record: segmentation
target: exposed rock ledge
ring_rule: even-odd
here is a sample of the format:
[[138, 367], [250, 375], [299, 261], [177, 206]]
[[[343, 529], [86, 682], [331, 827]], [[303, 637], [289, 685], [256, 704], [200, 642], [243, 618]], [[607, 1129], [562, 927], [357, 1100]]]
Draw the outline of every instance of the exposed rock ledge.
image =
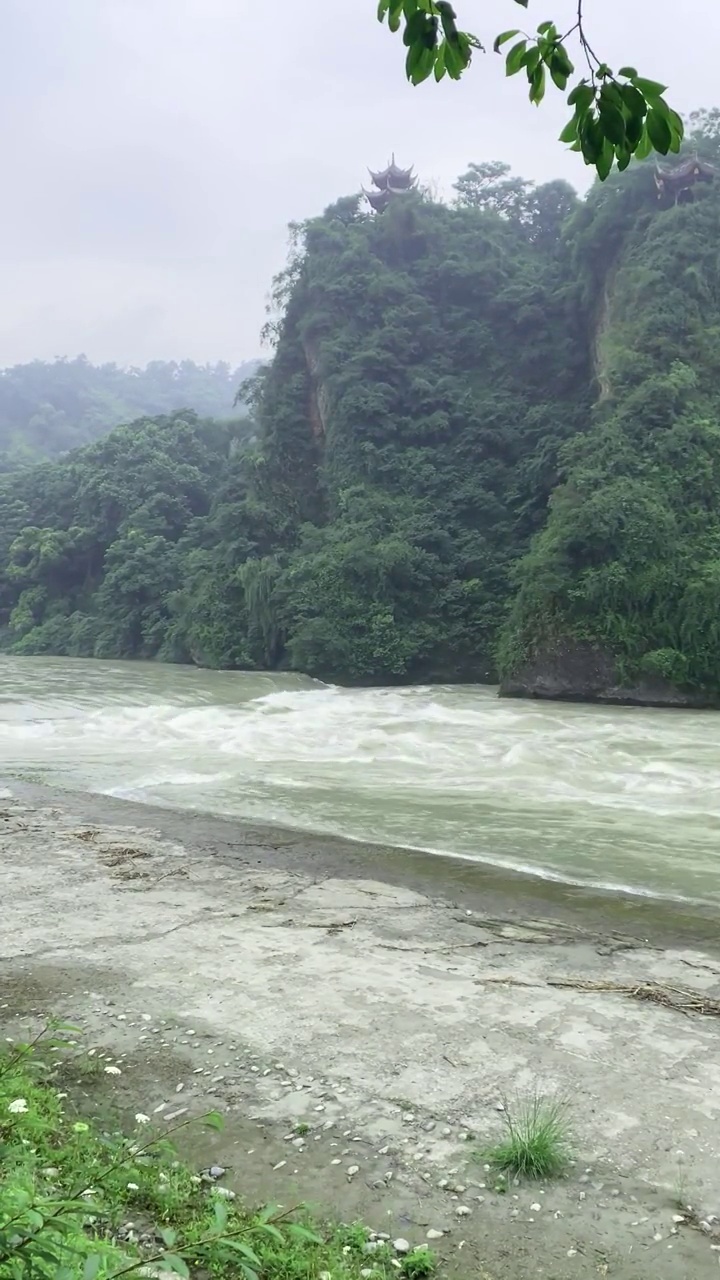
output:
[[697, 692], [683, 690], [657, 678], [644, 678], [631, 685], [620, 684], [611, 655], [596, 646], [568, 640], [539, 653], [500, 684], [500, 696], [657, 707], [705, 708], [719, 705], [717, 701]]

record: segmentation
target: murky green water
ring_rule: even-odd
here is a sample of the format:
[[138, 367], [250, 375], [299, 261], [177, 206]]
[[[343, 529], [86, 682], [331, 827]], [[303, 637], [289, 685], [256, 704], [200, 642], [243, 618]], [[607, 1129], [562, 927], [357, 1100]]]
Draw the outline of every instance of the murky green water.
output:
[[0, 658], [0, 768], [5, 776], [14, 775], [179, 808], [185, 807], [468, 857], [563, 880], [720, 902], [720, 714], [500, 701], [488, 688], [463, 687], [345, 690], [293, 676], [209, 672], [161, 665]]

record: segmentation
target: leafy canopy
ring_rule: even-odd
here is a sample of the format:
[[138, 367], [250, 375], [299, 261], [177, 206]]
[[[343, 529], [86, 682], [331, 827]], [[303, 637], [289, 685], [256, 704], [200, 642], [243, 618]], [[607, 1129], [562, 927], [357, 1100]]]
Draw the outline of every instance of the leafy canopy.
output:
[[[575, 22], [564, 33], [550, 20], [541, 21], [534, 32], [513, 28], [497, 34], [492, 45], [495, 53], [504, 55], [506, 76], [526, 75], [531, 103], [541, 104], [549, 81], [563, 93], [569, 88], [567, 102], [573, 111], [560, 137], [605, 179], [614, 166], [624, 171], [633, 156], [644, 159], [653, 151], [663, 155], [678, 151], [683, 137], [683, 120], [665, 101], [666, 86], [640, 75], [633, 66], [622, 66], [616, 73], [593, 51], [584, 24], [583, 0], [578, 0]], [[448, 0], [378, 0], [378, 18], [394, 32], [401, 31], [406, 50], [406, 76], [416, 86], [433, 75], [437, 82], [446, 76], [458, 80], [471, 61], [474, 51], [485, 51], [478, 37], [458, 27], [456, 12]], [[578, 45], [585, 69], [579, 76], [569, 53], [570, 40]], [[514, 0], [518, 6], [527, 9], [530, 0]]]

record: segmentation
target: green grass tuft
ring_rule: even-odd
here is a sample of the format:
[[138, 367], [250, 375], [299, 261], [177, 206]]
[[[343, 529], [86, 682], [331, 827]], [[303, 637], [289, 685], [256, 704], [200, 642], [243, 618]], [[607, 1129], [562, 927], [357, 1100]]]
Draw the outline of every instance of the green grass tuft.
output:
[[502, 1140], [477, 1154], [475, 1158], [490, 1164], [495, 1170], [520, 1178], [545, 1179], [558, 1176], [564, 1172], [569, 1158], [570, 1128], [567, 1105], [564, 1101], [536, 1094], [530, 1099], [512, 1107], [506, 1104], [503, 1116], [505, 1134]]

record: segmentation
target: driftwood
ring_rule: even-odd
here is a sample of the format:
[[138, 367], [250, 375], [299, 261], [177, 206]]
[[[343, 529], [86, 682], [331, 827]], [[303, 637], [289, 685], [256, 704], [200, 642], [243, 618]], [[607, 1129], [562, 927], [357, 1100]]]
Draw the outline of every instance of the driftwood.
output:
[[720, 1017], [720, 999], [695, 990], [651, 982], [625, 983], [587, 980], [580, 978], [549, 978], [542, 982], [531, 982], [510, 977], [490, 977], [475, 980], [479, 982], [538, 988], [545, 986], [595, 993], [609, 992], [648, 1002], [654, 1003], [687, 1015], [693, 1014]]

